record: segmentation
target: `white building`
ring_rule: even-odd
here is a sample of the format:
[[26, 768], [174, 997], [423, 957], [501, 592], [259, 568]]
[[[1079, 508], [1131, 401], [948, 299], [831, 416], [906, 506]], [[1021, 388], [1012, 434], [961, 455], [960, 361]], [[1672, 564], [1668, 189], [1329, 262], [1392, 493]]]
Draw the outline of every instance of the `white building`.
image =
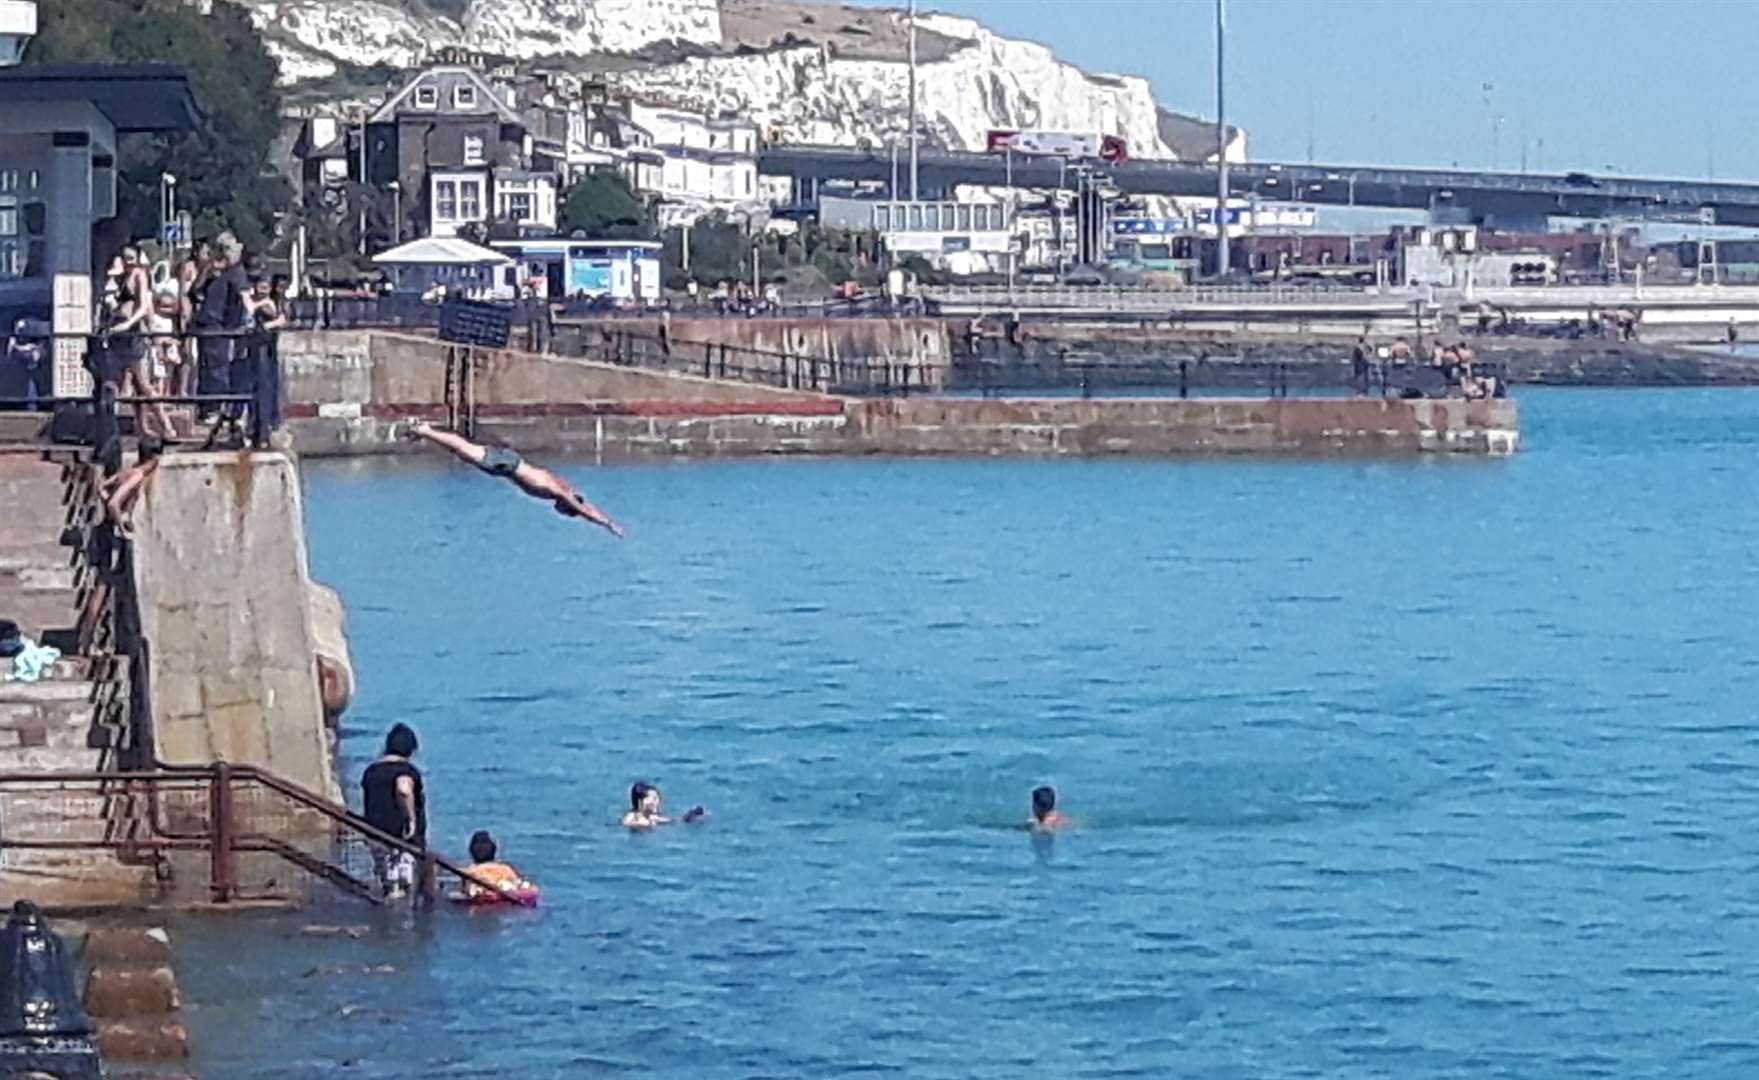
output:
[[757, 157], [760, 132], [755, 124], [737, 120], [714, 119], [686, 110], [633, 102], [628, 107], [628, 120], [647, 136], [646, 145], [663, 159], [656, 179], [647, 172], [632, 178], [641, 193], [658, 197], [661, 204], [660, 222], [663, 227], [686, 223], [708, 213], [720, 212], [735, 216], [748, 216], [766, 205], [758, 182]]
[[880, 202], [824, 196], [820, 200], [820, 222], [826, 226], [877, 232], [887, 253], [897, 259], [916, 255], [956, 275], [1007, 271], [1010, 252], [1018, 250], [1008, 208], [1000, 204], [965, 202]]
[[0, 66], [17, 64], [22, 60], [23, 50], [37, 31], [37, 9], [35, 0], [0, 0]]
[[453, 237], [466, 225], [486, 225], [490, 217], [490, 173], [487, 168], [462, 170], [431, 170], [428, 175], [429, 187], [428, 196], [430, 209], [429, 235], [435, 237]]
[[558, 200], [555, 174], [543, 172], [518, 172], [509, 170], [496, 173], [493, 178], [493, 196], [495, 220], [526, 229], [552, 231], [558, 226]]

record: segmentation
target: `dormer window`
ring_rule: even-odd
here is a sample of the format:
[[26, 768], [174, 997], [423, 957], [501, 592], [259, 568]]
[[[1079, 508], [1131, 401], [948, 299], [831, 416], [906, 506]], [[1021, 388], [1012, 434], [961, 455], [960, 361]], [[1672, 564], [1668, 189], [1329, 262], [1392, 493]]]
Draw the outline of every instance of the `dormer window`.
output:
[[477, 108], [477, 92], [474, 86], [467, 84], [462, 84], [455, 87], [454, 94], [454, 107], [461, 110]]
[[415, 94], [415, 103], [417, 108], [426, 109], [433, 109], [437, 107], [438, 97], [438, 92], [436, 88], [430, 85], [424, 85], [417, 88]]

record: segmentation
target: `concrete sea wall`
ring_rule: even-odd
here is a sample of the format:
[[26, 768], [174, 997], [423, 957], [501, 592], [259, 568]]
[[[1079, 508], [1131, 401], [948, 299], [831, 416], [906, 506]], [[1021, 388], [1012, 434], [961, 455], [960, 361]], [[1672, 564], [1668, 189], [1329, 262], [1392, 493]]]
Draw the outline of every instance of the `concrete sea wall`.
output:
[[319, 678], [319, 638], [312, 612], [302, 499], [296, 462], [284, 452], [186, 453], [166, 456], [137, 507], [134, 570], [143, 630], [148, 642], [153, 735], [157, 757], [168, 764], [207, 764], [217, 760], [260, 766], [334, 799], [339, 795]]
[[[1513, 401], [1409, 400], [1374, 398], [1101, 399], [847, 398], [512, 352], [487, 352], [475, 377], [478, 432], [524, 450], [580, 450], [607, 457], [784, 453], [895, 454], [1507, 453], [1517, 445], [1518, 414]], [[291, 442], [302, 454], [351, 454], [415, 449], [393, 438], [395, 422], [412, 417], [445, 418], [444, 345], [413, 336], [360, 333], [290, 335], [283, 345]]]

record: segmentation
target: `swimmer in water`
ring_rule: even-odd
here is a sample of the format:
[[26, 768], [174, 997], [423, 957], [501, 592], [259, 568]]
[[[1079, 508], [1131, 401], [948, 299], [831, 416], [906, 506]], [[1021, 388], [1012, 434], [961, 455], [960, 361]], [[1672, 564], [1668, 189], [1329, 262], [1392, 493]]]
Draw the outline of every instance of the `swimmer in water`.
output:
[[1053, 832], [1069, 827], [1072, 823], [1060, 812], [1056, 809], [1056, 794], [1054, 788], [1047, 786], [1040, 786], [1031, 793], [1032, 819], [1027, 826], [1035, 832]]
[[[658, 788], [644, 782], [638, 782], [632, 785], [630, 795], [631, 809], [622, 816], [621, 823], [624, 827], [634, 830], [650, 829], [656, 826], [673, 823], [672, 819], [661, 814], [662, 795]], [[689, 809], [682, 818], [683, 823], [692, 823], [704, 817], [707, 811], [698, 804]]]
[[488, 830], [478, 830], [470, 839], [468, 848], [472, 863], [464, 869], [477, 880], [464, 882], [462, 897], [473, 900], [489, 894], [489, 890], [476, 882], [485, 882], [509, 899], [515, 899], [517, 894], [536, 892], [535, 886], [525, 879], [509, 864], [498, 860], [498, 845]]

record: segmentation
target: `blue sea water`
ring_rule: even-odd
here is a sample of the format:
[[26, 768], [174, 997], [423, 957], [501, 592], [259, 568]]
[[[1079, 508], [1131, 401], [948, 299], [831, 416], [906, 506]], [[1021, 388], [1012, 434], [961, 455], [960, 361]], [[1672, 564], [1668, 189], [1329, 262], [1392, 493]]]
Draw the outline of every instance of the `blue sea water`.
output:
[[[313, 563], [348, 599], [362, 688], [342, 744], [350, 782], [393, 720], [419, 729], [436, 843], [455, 852], [482, 826], [546, 893], [537, 912], [330, 913], [185, 921], [175, 931], [199, 1067], [209, 1077], [1164, 1077], [1751, 1077], [1759, 1074], [1759, 667], [1752, 635], [1759, 592], [1759, 392], [1529, 391], [1523, 453], [1506, 460], [774, 460], [566, 468], [631, 530], [620, 545], [447, 461], [314, 463], [305, 471]], [[629, 836], [614, 824], [634, 779], [658, 782], [673, 808], [707, 803], [708, 824]], [[1035, 784], [1055, 783], [1080, 829], [1046, 840], [1015, 829]], [[300, 937], [310, 921], [361, 923], [360, 938]]]

